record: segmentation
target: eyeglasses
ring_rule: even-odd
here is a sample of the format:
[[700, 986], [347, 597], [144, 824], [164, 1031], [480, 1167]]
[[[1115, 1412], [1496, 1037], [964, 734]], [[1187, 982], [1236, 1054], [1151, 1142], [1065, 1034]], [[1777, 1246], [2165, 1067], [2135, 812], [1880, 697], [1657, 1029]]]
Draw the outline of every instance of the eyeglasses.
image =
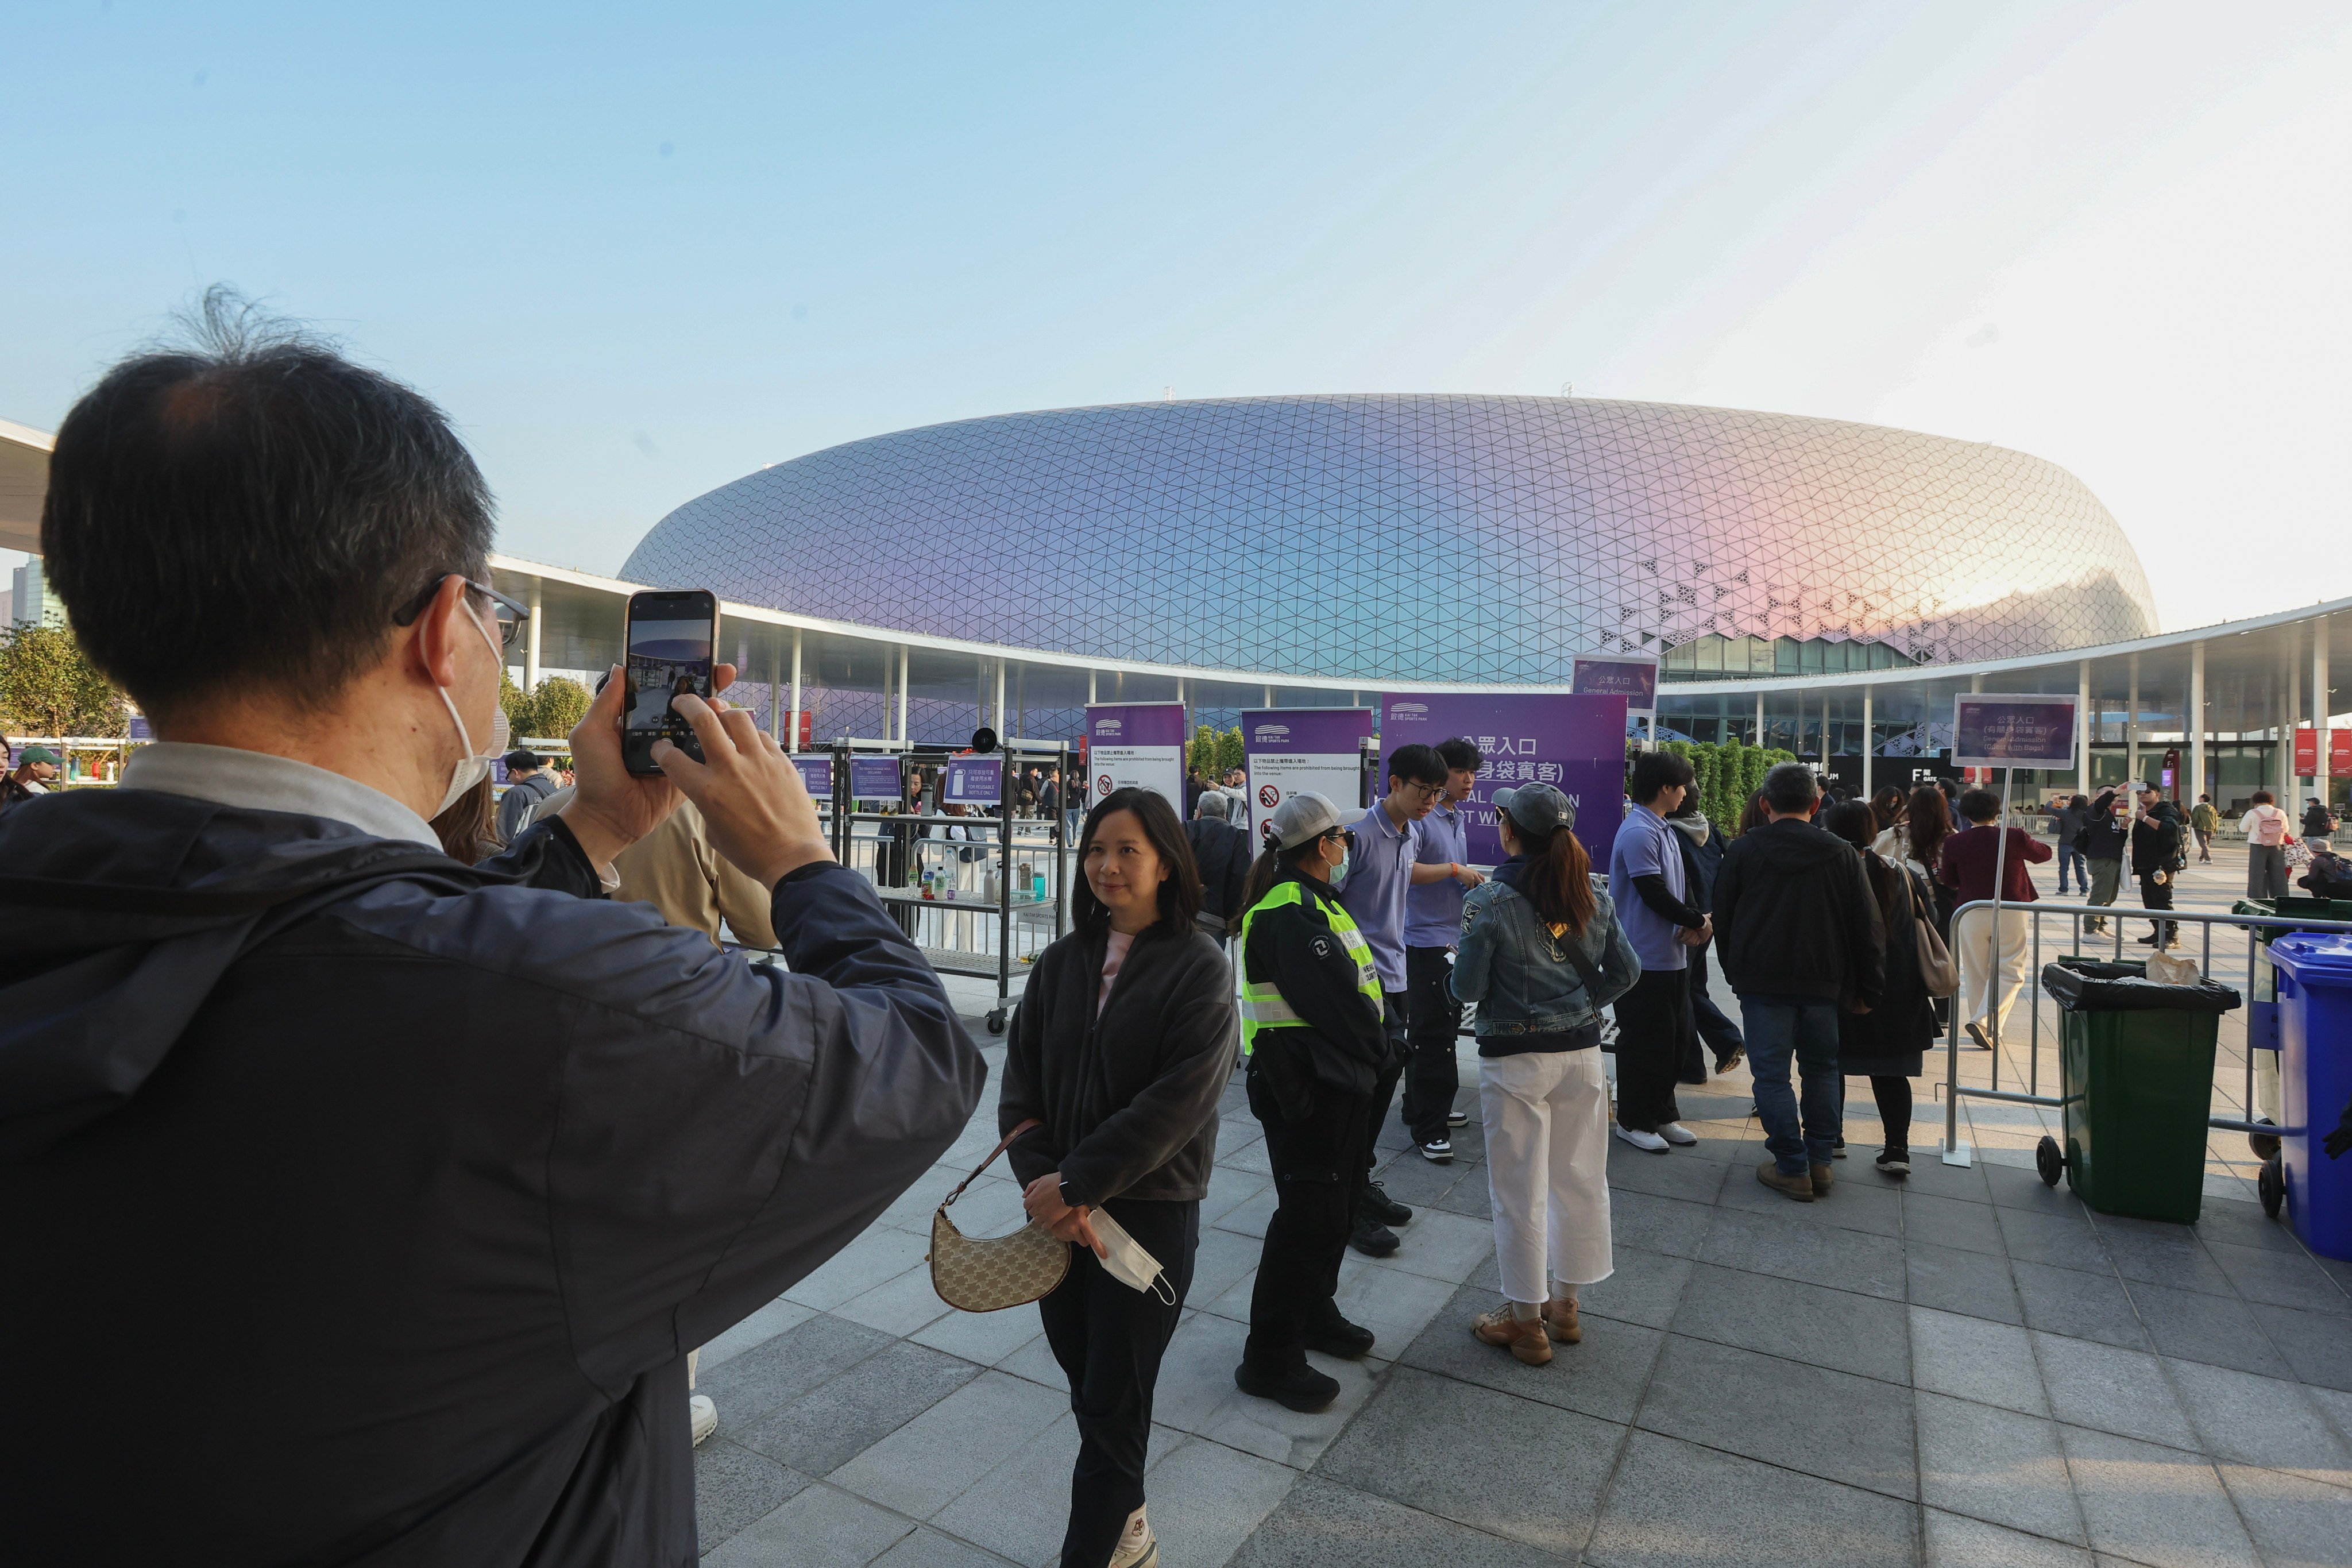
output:
[[1358, 840], [1353, 829], [1339, 828], [1327, 831], [1321, 837], [1325, 838], [1337, 837], [1341, 838], [1352, 852]]
[[[467, 588], [491, 600], [501, 650], [511, 648], [530, 611], [527, 605], [488, 585], [468, 579], [461, 579]], [[450, 574], [436, 574], [393, 619], [395, 626], [410, 626], [437, 594]]]
[[1433, 784], [1426, 784], [1406, 781], [1406, 788], [1419, 798], [1425, 800], [1433, 799], [1444, 792], [1447, 786], [1444, 783]]

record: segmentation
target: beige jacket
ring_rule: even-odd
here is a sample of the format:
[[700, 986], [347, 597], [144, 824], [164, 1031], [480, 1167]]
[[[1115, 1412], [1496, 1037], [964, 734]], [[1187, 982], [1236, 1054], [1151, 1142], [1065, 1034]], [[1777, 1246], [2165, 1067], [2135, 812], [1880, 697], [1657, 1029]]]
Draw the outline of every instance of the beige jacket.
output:
[[[617, 856], [614, 863], [622, 883], [612, 895], [614, 900], [652, 903], [669, 925], [700, 931], [717, 944], [722, 918], [738, 942], [754, 948], [774, 948], [771, 897], [755, 880], [717, 854], [710, 844], [703, 820], [693, 804], [682, 800], [669, 818], [651, 834]], [[567, 804], [573, 792], [569, 788], [553, 793], [532, 811], [531, 821], [552, 815]]]

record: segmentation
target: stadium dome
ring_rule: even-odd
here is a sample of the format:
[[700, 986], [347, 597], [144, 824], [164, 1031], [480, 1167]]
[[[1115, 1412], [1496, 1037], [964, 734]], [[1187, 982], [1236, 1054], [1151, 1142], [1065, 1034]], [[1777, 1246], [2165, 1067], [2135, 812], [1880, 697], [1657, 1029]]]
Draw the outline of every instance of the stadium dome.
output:
[[856, 440], [760, 470], [678, 507], [648, 532], [623, 569], [636, 583], [714, 588], [723, 598], [872, 627], [1084, 657], [1311, 677], [1499, 683], [1564, 683], [1574, 653], [1638, 651], [1668, 657], [1670, 678], [1794, 674], [2053, 652], [2143, 637], [2157, 629], [2151, 594], [2132, 544], [2088, 488], [2053, 463], [1996, 447], [1830, 419], [1577, 397], [1335, 395], [1154, 403], [1013, 414]]

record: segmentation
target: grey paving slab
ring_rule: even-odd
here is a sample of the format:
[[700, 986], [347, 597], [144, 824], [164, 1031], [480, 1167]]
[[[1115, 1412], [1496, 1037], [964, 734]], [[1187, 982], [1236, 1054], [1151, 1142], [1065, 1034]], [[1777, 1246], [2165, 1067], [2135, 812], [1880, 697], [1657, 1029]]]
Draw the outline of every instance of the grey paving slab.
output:
[[[1905, 1191], [1987, 1205], [1991, 1201], [1982, 1162], [1964, 1167], [1943, 1165], [1936, 1145], [1941, 1135], [1941, 1119], [1939, 1115], [1914, 1125], [1913, 1173], [1904, 1182]], [[1924, 1113], [1937, 1109], [1923, 1103], [1918, 1109]]]
[[812, 1483], [810, 1478], [735, 1443], [720, 1433], [706, 1440], [694, 1452], [697, 1519], [701, 1550], [707, 1552], [769, 1513]]
[[980, 1375], [981, 1368], [945, 1352], [896, 1340], [877, 1353], [843, 1371], [806, 1394], [730, 1431], [737, 1443], [809, 1475], [827, 1475]]
[[1997, 1206], [2066, 1215], [2082, 1215], [2086, 1209], [2063, 1182], [2055, 1188], [2045, 1185], [2032, 1168], [1986, 1162], [1979, 1164], [1990, 1201]]
[[699, 1386], [719, 1408], [722, 1424], [731, 1429], [748, 1426], [772, 1410], [802, 1396], [834, 1375], [896, 1342], [888, 1335], [826, 1315], [818, 1314], [701, 1373]]
[[1473, 1166], [1471, 1175], [1454, 1184], [1431, 1206], [1435, 1211], [1448, 1213], [1484, 1222], [1492, 1222], [1491, 1188], [1484, 1174], [1485, 1166]]
[[2219, 1472], [2241, 1519], [2268, 1568], [2337, 1568], [2352, 1560], [2352, 1527], [2347, 1527], [2347, 1510], [2352, 1510], [2352, 1494], [2305, 1478], [2249, 1467], [2223, 1466]]
[[1612, 1137], [1608, 1163], [1608, 1175], [1611, 1187], [1712, 1205], [1722, 1190], [1729, 1166], [1727, 1161], [1708, 1159], [1680, 1150], [1659, 1154], [1640, 1151]]
[[1832, 1286], [1840, 1289], [1900, 1301], [1906, 1289], [1903, 1243], [1895, 1237], [1832, 1227], [1768, 1213], [1752, 1213], [1718, 1208], [1701, 1258], [1706, 1263], [1791, 1279]]
[[1932, 1507], [2074, 1545], [2087, 1544], [2057, 1427], [2048, 1420], [1919, 1390], [1915, 1395], [1922, 1499]]
[[1717, 1208], [1767, 1214], [1774, 1218], [1895, 1238], [1904, 1233], [1901, 1194], [1895, 1188], [1850, 1161], [1836, 1163], [1836, 1179], [1831, 1193], [1808, 1205], [1797, 1204], [1755, 1179], [1755, 1163], [1733, 1168], [1717, 1200]]
[[1695, 1266], [1690, 1259], [1620, 1246], [1612, 1248], [1615, 1271], [1608, 1279], [1580, 1288], [1580, 1300], [1584, 1315], [1663, 1329], [1671, 1324]]
[[1297, 1470], [1205, 1439], [1183, 1440], [1153, 1465], [1147, 1477], [1148, 1509], [1160, 1540], [1161, 1563], [1167, 1568], [1210, 1568], [1226, 1562], [1297, 1482]]
[[701, 1559], [712, 1568], [863, 1568], [916, 1529], [913, 1522], [862, 1499], [818, 1483], [805, 1488], [770, 1513], [736, 1534]]
[[2255, 1559], [2253, 1545], [2213, 1466], [2204, 1457], [2077, 1427], [2063, 1426], [2062, 1439], [2093, 1548], [2159, 1568], [2240, 1568]]
[[[831, 1310], [921, 1263], [926, 1248], [925, 1241], [908, 1231], [876, 1226], [857, 1237], [828, 1261], [783, 1293], [792, 1301], [821, 1310]], [[960, 1227], [964, 1224], [964, 1211], [961, 1202], [954, 1215]], [[997, 1232], [974, 1228], [969, 1234], [992, 1236]]]
[[1064, 1540], [1072, 1500], [1072, 1469], [1079, 1445], [1075, 1422], [1066, 1408], [1056, 1419], [1024, 1442], [997, 1455], [1000, 1461], [929, 1518], [932, 1525], [1010, 1560], [1039, 1568], [1055, 1562]]
[[1201, 1222], [1204, 1227], [1222, 1224], [1244, 1205], [1251, 1205], [1254, 1220], [1246, 1215], [1226, 1227], [1262, 1237], [1265, 1218], [1273, 1209], [1273, 1185], [1270, 1177], [1222, 1166], [1212, 1171], [1207, 1194], [1202, 1203]]
[[1914, 1306], [1909, 1310], [1914, 1384], [1918, 1388], [2038, 1416], [2051, 1414], [2029, 1334], [2020, 1327]]
[[2200, 1218], [2193, 1228], [2201, 1240], [2240, 1245], [2297, 1253], [2304, 1251], [2287, 1223], [2267, 1217], [2257, 1203], [2209, 1199], [2202, 1205]]
[[2330, 1313], [2305, 1312], [2290, 1308], [2257, 1304], [2249, 1310], [2297, 1377], [2306, 1384], [2352, 1392], [2352, 1319]]
[[1621, 1424], [1631, 1422], [1664, 1335], [1655, 1330], [1609, 1320], [1590, 1320], [1581, 1343], [1556, 1345], [1550, 1363], [1530, 1368], [1507, 1352], [1476, 1340], [1470, 1331], [1473, 1316], [1497, 1304], [1494, 1293], [1472, 1286], [1463, 1288], [1402, 1354], [1403, 1365]]
[[1988, 1203], [1969, 1201], [1917, 1191], [1906, 1192], [1901, 1202], [1904, 1238], [1914, 1246], [1924, 1244], [1974, 1252], [2007, 1256], [1997, 1210]]
[[2131, 1281], [2126, 1285], [2146, 1332], [2147, 1346], [2165, 1355], [2222, 1365], [2264, 1375], [2293, 1375], [2287, 1363], [2275, 1350], [2252, 1308], [2236, 1297], [2179, 1289], [2156, 1283]]
[[1611, 1198], [1612, 1240], [1618, 1245], [1693, 1258], [1701, 1255], [1715, 1211], [1706, 1204], [1627, 1189], [1612, 1189]]
[[866, 1290], [833, 1309], [834, 1314], [897, 1337], [907, 1337], [955, 1310], [939, 1297], [927, 1263], [919, 1259], [901, 1274]]
[[814, 1314], [814, 1310], [780, 1297], [700, 1347], [698, 1366], [706, 1373], [732, 1358], [804, 1321]]
[[2036, 1332], [2033, 1344], [2053, 1417], [2061, 1422], [2193, 1451], [2200, 1448], [2195, 1430], [2159, 1361], [2153, 1355], [2077, 1339]]
[[[1411, 1272], [1387, 1268], [1351, 1252], [1343, 1262], [1334, 1301], [1344, 1317], [1374, 1332], [1373, 1356], [1392, 1360], [1446, 1307], [1459, 1287], [1455, 1282]], [[1247, 1322], [1246, 1301], [1240, 1312], [1229, 1314]]]
[[1351, 1568], [1427, 1568], [1437, 1563], [1451, 1568], [1558, 1568], [1560, 1558], [1538, 1548], [1488, 1534], [1316, 1476], [1302, 1477], [1230, 1560], [1238, 1568], [1328, 1568], [1343, 1563]]
[[1818, 1477], [1908, 1500], [1916, 1496], [1916, 1466], [1911, 1393], [1896, 1385], [1698, 1340], [1670, 1335], [1662, 1350], [1635, 1422], [1640, 1427]]
[[1340, 1383], [1341, 1393], [1330, 1410], [1313, 1415], [1292, 1412], [1270, 1401], [1244, 1394], [1233, 1383], [1233, 1369], [1240, 1363], [1247, 1331], [1244, 1323], [1202, 1311], [1187, 1317], [1180, 1325], [1164, 1357], [1154, 1405], [1155, 1418], [1167, 1426], [1298, 1468], [1307, 1468], [1370, 1396], [1389, 1363], [1375, 1360], [1344, 1361], [1310, 1353], [1311, 1363]]
[[1342, 1436], [1318, 1459], [1315, 1474], [1486, 1531], [1570, 1555], [1584, 1544], [1625, 1432], [1620, 1426], [1561, 1408], [1404, 1367], [1398, 1368]]
[[2005, 1251], [2013, 1259], [2102, 1273], [2112, 1272], [2111, 1266], [2095, 1240], [2086, 1210], [2053, 1211], [2009, 1207], [1995, 1207]]
[[997, 1365], [1043, 1332], [1037, 1308], [1033, 1304], [982, 1313], [951, 1310], [910, 1335], [913, 1342], [979, 1365]]
[[988, 1370], [834, 1471], [828, 1479], [838, 1486], [912, 1518], [922, 1519], [947, 1504], [1017, 1447], [1067, 1412], [1067, 1391], [1051, 1389], [994, 1371]]
[[1364, 1260], [1374, 1267], [1456, 1284], [1466, 1279], [1484, 1258], [1492, 1256], [1493, 1232], [1491, 1222], [1434, 1209], [1418, 1212], [1412, 1221], [1397, 1231], [1401, 1244], [1396, 1253], [1387, 1258]]
[[1206, 1226], [1201, 1230], [1188, 1300], [1197, 1304], [1221, 1294], [1255, 1269], [1264, 1253], [1264, 1239]]
[[2083, 1548], [2034, 1536], [1962, 1515], [1929, 1509], [1923, 1510], [1926, 1568], [2093, 1568], [2093, 1556]]
[[1673, 1325], [1675, 1332], [1902, 1384], [1909, 1382], [1908, 1334], [1904, 1304], [1796, 1281], [1703, 1265], [1696, 1267]]
[[874, 1568], [1001, 1568], [1008, 1560], [928, 1529], [919, 1528], [875, 1561]]
[[2099, 1243], [2116, 1271], [2125, 1279], [2211, 1293], [2232, 1294], [2232, 1287], [2193, 1228], [2170, 1223], [2097, 1215], [2095, 1226]]
[[1907, 1502], [1645, 1431], [1636, 1431], [1630, 1438], [1584, 1560], [1601, 1568], [1784, 1568], [1799, 1563], [1811, 1568], [1888, 1568], [1918, 1561], [1916, 1510]]
[[[2340, 1487], [2352, 1488], [2352, 1445], [2325, 1414], [2324, 1395], [2295, 1383], [2176, 1359], [2165, 1367], [2195, 1429], [2200, 1448], [2219, 1461], [2293, 1472]], [[2347, 1407], [2352, 1407], [2352, 1395], [2340, 1395]]]
[[2152, 1348], [2122, 1281], [2111, 1273], [2095, 1273], [2012, 1258], [2011, 1271], [2028, 1325], [2038, 1330], [2137, 1349]]
[[1486, 1183], [1482, 1166], [1460, 1161], [1444, 1164], [1433, 1163], [1412, 1151], [1388, 1160], [1376, 1173], [1392, 1200], [1417, 1207], [1432, 1205], [1454, 1187], [1467, 1179], [1483, 1187]]
[[2205, 1246], [2238, 1293], [2250, 1301], [2335, 1315], [2352, 1315], [2352, 1298], [2347, 1298], [2342, 1286], [2309, 1256], [2276, 1248], [2252, 1247], [2231, 1242], [2213, 1241]]
[[2011, 1323], [2025, 1321], [2008, 1259], [2002, 1255], [1932, 1246], [1915, 1241], [1906, 1246], [1906, 1289], [1909, 1301], [1943, 1310]]

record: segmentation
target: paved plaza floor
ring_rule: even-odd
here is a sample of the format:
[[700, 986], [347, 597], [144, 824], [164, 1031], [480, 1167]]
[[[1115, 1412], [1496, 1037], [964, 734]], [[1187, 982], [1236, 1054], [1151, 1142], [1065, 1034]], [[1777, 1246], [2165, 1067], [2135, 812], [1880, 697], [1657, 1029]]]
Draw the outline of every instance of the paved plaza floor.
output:
[[[1372, 1359], [1318, 1362], [1345, 1391], [1328, 1413], [1298, 1416], [1233, 1388], [1260, 1238], [1273, 1201], [1260, 1136], [1236, 1083], [1229, 1094], [1192, 1290], [1159, 1385], [1149, 1503], [1166, 1565], [1756, 1564], [1777, 1568], [2140, 1563], [2174, 1568], [2352, 1563], [2352, 1265], [2315, 1259], [2251, 1200], [2241, 1138], [2217, 1133], [2203, 1218], [2194, 1228], [2100, 1215], [2032, 1174], [2027, 1107], [1969, 1107], [1982, 1157], [1968, 1170], [1937, 1163], [1937, 1063], [1916, 1086], [1916, 1174], [1901, 1184], [1871, 1170], [1879, 1128], [1857, 1080], [1838, 1188], [1823, 1203], [1792, 1205], [1754, 1180], [1763, 1149], [1741, 1070], [1683, 1098], [1700, 1146], [1657, 1156], [1611, 1144], [1617, 1275], [1587, 1291], [1586, 1339], [1537, 1369], [1472, 1340], [1468, 1320], [1497, 1298], [1475, 1089], [1453, 1165], [1428, 1165], [1391, 1126], [1388, 1190], [1417, 1212], [1392, 1259], [1348, 1258], [1340, 1305], [1380, 1335]], [[1031, 1565], [1055, 1561], [1076, 1445], [1064, 1383], [1029, 1307], [980, 1317], [950, 1311], [931, 1292], [923, 1261], [930, 1209], [994, 1142], [993, 1080], [971, 1130], [943, 1162], [842, 1255], [705, 1351], [700, 1386], [718, 1403], [719, 1431], [696, 1455], [702, 1545], [711, 1564]], [[968, 1233], [997, 1234], [1018, 1222], [1018, 1191], [998, 1166], [956, 1208]], [[977, 1030], [984, 997], [961, 996], [995, 1072], [1003, 1048]]]

